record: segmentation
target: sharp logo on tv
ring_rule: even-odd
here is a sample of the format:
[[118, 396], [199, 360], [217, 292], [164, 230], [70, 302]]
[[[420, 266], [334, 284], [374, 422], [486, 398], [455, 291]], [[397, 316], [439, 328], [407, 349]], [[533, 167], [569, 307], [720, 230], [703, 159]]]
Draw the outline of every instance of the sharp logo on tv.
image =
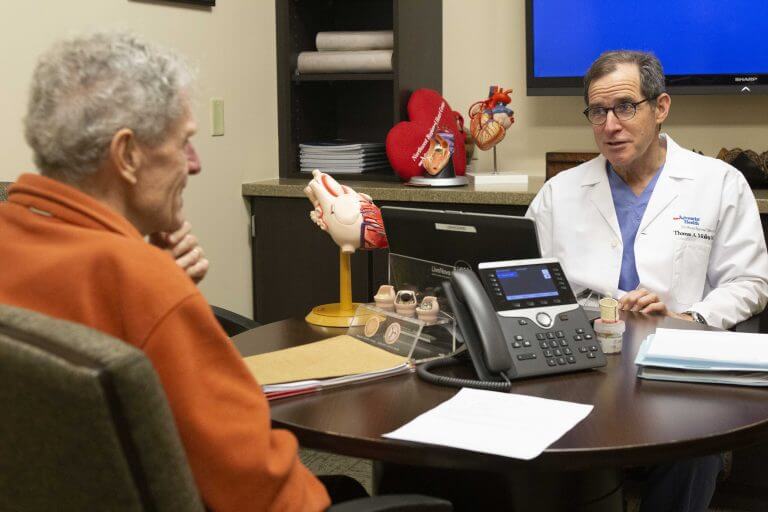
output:
[[758, 80], [758, 77], [754, 76], [749, 76], [751, 77], [736, 77], [734, 78], [735, 82], [754, 82]]

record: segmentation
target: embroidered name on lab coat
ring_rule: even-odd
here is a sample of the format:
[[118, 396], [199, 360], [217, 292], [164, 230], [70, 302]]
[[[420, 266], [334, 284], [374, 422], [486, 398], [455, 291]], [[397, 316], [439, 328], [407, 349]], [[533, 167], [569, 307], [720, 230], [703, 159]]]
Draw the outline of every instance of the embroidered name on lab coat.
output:
[[692, 240], [711, 242], [714, 237], [714, 230], [701, 226], [701, 221], [700, 217], [692, 216], [677, 215], [672, 218], [673, 222], [672, 232], [675, 238], [679, 240]]

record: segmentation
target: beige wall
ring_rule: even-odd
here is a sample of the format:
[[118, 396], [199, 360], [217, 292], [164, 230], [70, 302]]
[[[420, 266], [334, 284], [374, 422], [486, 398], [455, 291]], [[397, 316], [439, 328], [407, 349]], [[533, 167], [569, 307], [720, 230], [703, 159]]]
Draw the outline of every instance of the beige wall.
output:
[[[516, 121], [497, 148], [500, 169], [526, 171], [530, 174], [544, 175], [544, 154], [549, 151], [596, 151], [590, 129], [581, 113], [584, 107], [581, 97], [527, 97], [525, 91], [525, 9], [523, 0], [444, 0], [444, 94], [454, 110], [461, 111], [466, 120], [468, 106], [487, 95], [488, 85], [497, 84], [514, 89], [511, 106], [515, 113]], [[721, 147], [742, 147], [762, 152], [768, 150], [768, 95], [748, 97], [726, 96], [673, 96], [671, 114], [664, 128], [677, 142], [688, 148], [695, 148], [711, 156], [715, 156]], [[477, 152], [481, 154], [474, 167], [481, 170], [491, 169], [491, 152]]]
[[[21, 126], [27, 95], [28, 83], [36, 57], [55, 40], [68, 33], [103, 27], [129, 28], [154, 41], [174, 48], [188, 57], [200, 69], [195, 112], [200, 130], [194, 140], [203, 163], [203, 173], [190, 180], [185, 199], [186, 212], [212, 263], [212, 268], [201, 286], [209, 301], [248, 315], [252, 315], [249, 227], [247, 209], [240, 192], [241, 182], [277, 177], [275, 51], [274, 0], [219, 0], [213, 9], [188, 7], [170, 3], [121, 0], [24, 0], [5, 7], [0, 20], [0, 66], [2, 73], [0, 104], [3, 122], [0, 126], [0, 154], [4, 161], [0, 171], [0, 180], [14, 180], [21, 172], [33, 170], [30, 152], [23, 139]], [[224, 97], [226, 135], [211, 138], [208, 102], [211, 97]]]
[[[240, 194], [240, 183], [277, 177], [274, 0], [220, 0], [212, 10], [183, 7], [167, 3], [124, 0], [24, 0], [6, 7], [0, 20], [0, 65], [3, 71], [0, 106], [4, 121], [0, 126], [0, 153], [3, 157], [0, 180], [13, 180], [22, 171], [32, 170], [30, 154], [20, 132], [28, 82], [36, 56], [65, 33], [99, 27], [129, 28], [185, 53], [200, 68], [198, 102], [195, 111], [201, 130], [195, 141], [204, 164], [203, 173], [190, 181], [185, 202], [187, 213], [212, 262], [212, 270], [201, 286], [209, 301], [248, 315], [252, 312], [248, 213]], [[523, 0], [444, 0], [444, 93], [453, 108], [465, 114], [470, 103], [483, 98], [492, 83], [514, 88], [512, 107], [518, 120], [498, 148], [500, 168], [543, 175], [544, 155], [546, 151], [594, 151], [591, 132], [580, 113], [583, 107], [580, 97], [525, 97], [525, 36]], [[768, 150], [768, 96], [743, 97], [676, 96], [666, 128], [678, 142], [713, 156], [722, 146]], [[224, 97], [226, 136], [210, 138], [209, 97]], [[482, 153], [475, 164], [478, 169], [490, 169], [490, 153]]]

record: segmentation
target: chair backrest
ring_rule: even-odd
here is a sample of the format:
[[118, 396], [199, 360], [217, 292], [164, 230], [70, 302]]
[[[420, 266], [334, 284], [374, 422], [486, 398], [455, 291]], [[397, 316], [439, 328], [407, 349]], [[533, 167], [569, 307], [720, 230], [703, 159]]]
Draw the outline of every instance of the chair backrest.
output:
[[550, 179], [559, 173], [588, 161], [598, 156], [598, 153], [586, 152], [547, 152], [545, 156], [545, 181]]
[[232, 337], [246, 331], [260, 326], [261, 324], [251, 319], [238, 314], [221, 307], [211, 305], [211, 307], [217, 320], [229, 337]]
[[150, 362], [141, 351], [119, 340], [80, 325], [50, 318], [27, 310], [0, 305], [0, 471], [0, 510], [33, 512], [54, 510], [61, 511], [107, 510], [112, 511], [199, 511], [203, 510], [164, 392]]

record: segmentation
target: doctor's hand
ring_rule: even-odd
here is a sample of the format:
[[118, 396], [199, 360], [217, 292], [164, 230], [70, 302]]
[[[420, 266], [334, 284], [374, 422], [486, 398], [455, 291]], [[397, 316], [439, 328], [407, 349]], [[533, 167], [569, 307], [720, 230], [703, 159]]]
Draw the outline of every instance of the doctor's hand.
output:
[[694, 321], [690, 314], [680, 314], [670, 310], [666, 306], [655, 293], [649, 291], [643, 288], [640, 288], [627, 293], [618, 300], [619, 304], [619, 309], [626, 311], [640, 312], [646, 314], [664, 315], [675, 318], [690, 321]]
[[660, 299], [658, 295], [643, 288], [640, 288], [629, 292], [618, 299], [619, 305], [619, 309], [626, 311], [640, 312], [646, 314], [671, 315], [665, 304]]
[[209, 262], [206, 258], [197, 238], [191, 232], [191, 225], [187, 220], [182, 225], [177, 231], [170, 233], [161, 232], [150, 235], [149, 239], [152, 244], [168, 252], [175, 260], [178, 266], [182, 268], [195, 283], [199, 283], [206, 275], [209, 267]]

